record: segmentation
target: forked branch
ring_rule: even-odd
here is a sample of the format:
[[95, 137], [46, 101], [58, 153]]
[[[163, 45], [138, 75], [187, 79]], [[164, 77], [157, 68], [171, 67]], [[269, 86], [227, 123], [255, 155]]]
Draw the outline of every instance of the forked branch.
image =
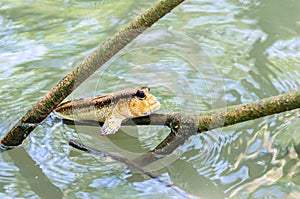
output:
[[[127, 121], [121, 125], [164, 125], [170, 127], [171, 131], [169, 135], [154, 149], [136, 159], [135, 162], [141, 165], [146, 165], [162, 157], [161, 155], [166, 155], [172, 153], [175, 149], [181, 145], [192, 135], [193, 135], [214, 129], [224, 127], [231, 125], [260, 118], [266, 116], [280, 113], [300, 108], [300, 92], [293, 92], [289, 94], [284, 94], [264, 99], [254, 102], [237, 105], [202, 113], [201, 115], [187, 115], [183, 113], [165, 114], [155, 114], [145, 117], [136, 118], [131, 121]], [[99, 123], [95, 121], [76, 121], [75, 125], [99, 125]], [[74, 121], [69, 121], [65, 120], [64, 122], [68, 124], [74, 124]]]

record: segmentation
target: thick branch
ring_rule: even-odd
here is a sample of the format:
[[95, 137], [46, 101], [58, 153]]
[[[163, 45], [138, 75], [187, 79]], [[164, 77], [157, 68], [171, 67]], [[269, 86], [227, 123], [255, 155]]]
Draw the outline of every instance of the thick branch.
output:
[[270, 115], [276, 114], [295, 109], [300, 108], [300, 92], [293, 92], [289, 94], [285, 94], [263, 99], [259, 101], [232, 106], [229, 107], [223, 110], [216, 110], [204, 113], [200, 117], [196, 116], [188, 116], [181, 114], [175, 114], [163, 117], [168, 119], [166, 124], [171, 127], [171, 133], [153, 150], [148, 153], [141, 156], [136, 159], [135, 162], [141, 165], [146, 165], [162, 157], [161, 155], [166, 155], [171, 153], [188, 139], [188, 137], [197, 133], [201, 133], [206, 131], [231, 125], [259, 118]]
[[[295, 109], [300, 108], [300, 92], [293, 92], [289, 94], [285, 94], [263, 99], [255, 102], [248, 103], [232, 106], [222, 109], [205, 112], [200, 115], [186, 115], [181, 113], [167, 114], [155, 114], [145, 117], [136, 118], [132, 120], [122, 123], [122, 125], [164, 125], [171, 128], [171, 133], [153, 150], [148, 153], [141, 156], [134, 161], [140, 165], [146, 165], [164, 156], [160, 156], [172, 153], [177, 147], [181, 145], [192, 135], [214, 129], [224, 127], [246, 121], [257, 119], [266, 116], [276, 114]], [[64, 120], [65, 124], [86, 125], [103, 125], [96, 121], [75, 121]]]
[[232, 125], [238, 123], [255, 119], [270, 115], [276, 114], [300, 108], [300, 91], [287, 94], [284, 94], [267, 98], [257, 101], [228, 107], [227, 110], [218, 110], [209, 112], [210, 118], [208, 115], [204, 115], [199, 118], [199, 122], [198, 131], [203, 132], [201, 131], [206, 131], [212, 129]]
[[[215, 110], [203, 113], [200, 117], [194, 116], [190, 116], [188, 117], [181, 114], [174, 115], [173, 124], [175, 120], [176, 121], [189, 127], [196, 130], [199, 133], [210, 130], [236, 124], [242, 122], [257, 119], [266, 116], [276, 114], [295, 109], [300, 108], [300, 92], [293, 92], [289, 94], [284, 94], [267, 98], [257, 101], [228, 107], [223, 109]], [[189, 136], [195, 134], [195, 132], [182, 132], [179, 128], [176, 132], [177, 135], [182, 134], [182, 136]], [[158, 148], [163, 148], [163, 144]], [[188, 135], [183, 135], [185, 133]]]
[[25, 125], [32, 123], [41, 123], [54, 109], [60, 103], [76, 88], [86, 79], [106, 62], [140, 34], [169, 12], [185, 0], [161, 0], [148, 10], [131, 22], [131, 23], [105, 42], [94, 52], [75, 69], [71, 72], [52, 89], [23, 116], [20, 120], [6, 135], [1, 141], [1, 144], [7, 147], [17, 146], [29, 135], [31, 131], [35, 129], [35, 125]]

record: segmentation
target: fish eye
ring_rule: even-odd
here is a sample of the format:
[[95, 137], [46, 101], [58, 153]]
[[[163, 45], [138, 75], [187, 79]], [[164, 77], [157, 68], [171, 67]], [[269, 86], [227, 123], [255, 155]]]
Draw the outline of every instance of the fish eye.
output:
[[138, 98], [143, 99], [145, 98], [145, 94], [144, 91], [140, 90], [137, 90], [136, 95]]

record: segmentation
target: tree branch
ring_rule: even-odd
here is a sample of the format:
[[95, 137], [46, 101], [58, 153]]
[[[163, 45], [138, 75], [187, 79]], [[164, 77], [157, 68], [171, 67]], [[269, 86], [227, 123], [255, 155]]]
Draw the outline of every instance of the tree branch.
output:
[[146, 165], [159, 159], [164, 155], [172, 153], [175, 149], [181, 145], [192, 135], [193, 135], [214, 129], [228, 126], [243, 122], [260, 118], [266, 116], [280, 113], [300, 108], [300, 91], [296, 92], [293, 92], [289, 94], [284, 94], [264, 99], [257, 101], [228, 107], [225, 109], [214, 110], [203, 113], [200, 117], [196, 115], [192, 116], [188, 116], [181, 113], [163, 116], [169, 120], [165, 120], [167, 126], [171, 127], [171, 133], [153, 150], [135, 159], [134, 162], [140, 165]]
[[[295, 109], [300, 108], [300, 91], [296, 92], [293, 92], [289, 94], [285, 94], [263, 99], [258, 101], [232, 106], [222, 109], [204, 112], [200, 115], [186, 115], [182, 113], [166, 114], [155, 114], [145, 117], [136, 118], [123, 123], [121, 125], [164, 125], [170, 127], [171, 131], [169, 135], [154, 149], [150, 151], [150, 152], [139, 157], [133, 161], [141, 165], [145, 165], [163, 157], [162, 155], [167, 155], [173, 152], [178, 147], [184, 143], [191, 135], [193, 135], [214, 129], [224, 127], [246, 121], [252, 120], [266, 116], [276, 114]], [[94, 121], [75, 121], [64, 120], [65, 123], [79, 125], [101, 125], [101, 123]]]
[[161, 0], [134, 20], [124, 28], [105, 42], [85, 60], [62, 80], [39, 101], [35, 104], [5, 136], [1, 141], [2, 145], [7, 148], [19, 145], [36, 127], [33, 125], [23, 125], [29, 123], [41, 123], [54, 109], [60, 103], [76, 88], [86, 79], [117, 53], [135, 38], [178, 5], [185, 0]]

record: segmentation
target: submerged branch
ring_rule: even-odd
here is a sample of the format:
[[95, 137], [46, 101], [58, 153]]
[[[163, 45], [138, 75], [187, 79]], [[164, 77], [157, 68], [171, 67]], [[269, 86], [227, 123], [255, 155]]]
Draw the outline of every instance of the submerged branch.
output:
[[75, 148], [92, 154], [97, 156], [104, 157], [108, 157], [114, 160], [125, 164], [132, 169], [133, 169], [163, 184], [167, 187], [169, 187], [174, 190], [178, 193], [185, 198], [195, 199], [199, 197], [197, 197], [190, 194], [180, 188], [161, 179], [153, 173], [144, 169], [144, 168], [138, 165], [126, 158], [107, 153], [97, 150], [91, 147], [85, 145], [81, 143], [77, 142], [73, 140], [69, 140], [69, 145]]
[[76, 68], [72, 71], [51, 90], [27, 112], [9, 132], [5, 136], [1, 141], [2, 146], [7, 148], [20, 145], [23, 141], [35, 128], [35, 126], [25, 125], [23, 124], [39, 123], [43, 121], [54, 109], [59, 104], [76, 88], [86, 79], [117, 53], [129, 43], [148, 28], [178, 5], [185, 0], [160, 0], [149, 9], [139, 16], [128, 25], [105, 42], [85, 60]]

